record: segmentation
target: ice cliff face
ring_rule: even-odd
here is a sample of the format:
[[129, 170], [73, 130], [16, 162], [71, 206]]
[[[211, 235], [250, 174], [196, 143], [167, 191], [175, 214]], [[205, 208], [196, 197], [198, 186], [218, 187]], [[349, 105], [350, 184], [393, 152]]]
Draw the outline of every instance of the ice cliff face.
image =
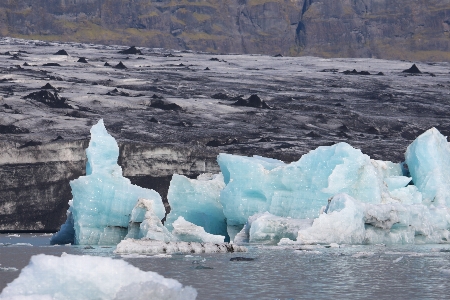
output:
[[448, 52], [450, 45], [448, 38], [450, 26], [450, 2], [434, 0], [425, 2], [402, 0], [398, 1], [380, 0], [239, 0], [222, 1], [214, 0], [199, 1], [177, 0], [146, 1], [96, 0], [70, 1], [61, 0], [15, 1], [3, 1], [0, 5], [0, 35], [54, 40], [122, 44], [219, 52], [300, 55], [390, 58], [424, 60], [450, 60]]

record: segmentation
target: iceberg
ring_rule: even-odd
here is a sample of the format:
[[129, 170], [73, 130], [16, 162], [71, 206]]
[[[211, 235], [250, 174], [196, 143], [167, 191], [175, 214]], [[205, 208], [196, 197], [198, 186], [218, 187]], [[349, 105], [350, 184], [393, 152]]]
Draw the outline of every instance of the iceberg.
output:
[[191, 287], [183, 287], [177, 280], [165, 278], [154, 272], [144, 272], [124, 261], [105, 257], [68, 255], [63, 253], [60, 257], [40, 254], [32, 257], [29, 265], [24, 268], [17, 279], [7, 285], [0, 295], [0, 299], [53, 299], [57, 300], [84, 299], [167, 299], [182, 299], [187, 300], [197, 298], [197, 291]]
[[[102, 119], [91, 128], [91, 140], [86, 151], [87, 157], [86, 176], [82, 176], [70, 182], [73, 197], [71, 209], [71, 214], [73, 219], [74, 239], [74, 244], [100, 245], [117, 244], [128, 234], [128, 225], [131, 212], [139, 198], [153, 200], [153, 209], [156, 216], [162, 220], [165, 215], [165, 209], [159, 194], [153, 190], [148, 190], [132, 184], [128, 179], [122, 176], [122, 169], [117, 163], [119, 148], [114, 138], [108, 134]], [[63, 228], [64, 232], [68, 228]]]
[[173, 229], [172, 233], [178, 240], [188, 242], [211, 243], [223, 243], [225, 239], [225, 236], [217, 235], [210, 234], [205, 231], [203, 227], [194, 224], [185, 220], [181, 215], [176, 221], [172, 223], [174, 229]]
[[190, 179], [181, 175], [174, 174], [170, 183], [168, 194], [168, 200], [171, 210], [166, 219], [165, 226], [170, 230], [174, 229], [172, 223], [180, 217], [198, 226], [203, 227], [206, 232], [211, 234], [227, 236], [227, 225], [222, 206], [220, 202], [220, 193], [225, 186], [222, 174], [202, 174], [196, 179]]
[[316, 218], [322, 206], [326, 205], [329, 198], [339, 193], [345, 193], [366, 203], [379, 203], [389, 198], [389, 190], [383, 179], [403, 175], [401, 164], [372, 160], [367, 155], [345, 143], [339, 143], [332, 146], [322, 146], [301, 157], [299, 161], [288, 164], [274, 160], [263, 160], [259, 157], [245, 157], [227, 154], [219, 154], [218, 160], [226, 186], [220, 194], [220, 201], [223, 207], [228, 226], [243, 226], [251, 215], [267, 212], [277, 216], [298, 219]]

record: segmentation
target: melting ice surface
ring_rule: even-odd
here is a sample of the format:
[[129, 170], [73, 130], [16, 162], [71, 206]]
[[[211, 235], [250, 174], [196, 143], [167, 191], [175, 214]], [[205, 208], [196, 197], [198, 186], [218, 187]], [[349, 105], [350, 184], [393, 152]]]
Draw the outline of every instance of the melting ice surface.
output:
[[144, 272], [122, 260], [102, 257], [71, 255], [63, 253], [61, 257], [40, 254], [32, 257], [30, 264], [22, 270], [20, 276], [6, 287], [0, 295], [0, 299], [53, 299], [57, 300], [86, 299], [172, 299], [196, 299], [197, 291], [191, 287], [184, 287], [177, 281], [173, 279], [168, 279], [154, 272]]

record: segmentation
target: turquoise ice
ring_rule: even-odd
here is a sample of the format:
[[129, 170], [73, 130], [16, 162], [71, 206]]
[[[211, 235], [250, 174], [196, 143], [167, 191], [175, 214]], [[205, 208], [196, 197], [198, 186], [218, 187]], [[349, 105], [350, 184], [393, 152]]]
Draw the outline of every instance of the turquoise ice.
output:
[[140, 198], [154, 201], [154, 211], [157, 217], [161, 219], [165, 217], [165, 210], [160, 195], [155, 191], [139, 187], [130, 183], [129, 179], [122, 176], [122, 169], [117, 163], [119, 148], [114, 138], [108, 134], [102, 119], [91, 128], [91, 140], [86, 152], [88, 160], [86, 168], [86, 175], [74, 180], [70, 183], [72, 189], [73, 201], [72, 211], [75, 231], [75, 243], [92, 245], [101, 244], [117, 244], [127, 235], [131, 212]]

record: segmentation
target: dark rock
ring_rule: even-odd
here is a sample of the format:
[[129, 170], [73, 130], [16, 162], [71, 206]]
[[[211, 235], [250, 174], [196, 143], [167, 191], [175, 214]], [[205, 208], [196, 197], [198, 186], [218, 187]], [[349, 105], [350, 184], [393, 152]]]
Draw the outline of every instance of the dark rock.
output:
[[192, 127], [193, 125], [193, 123], [188, 121], [181, 121], [175, 124], [176, 126], [187, 127]]
[[62, 66], [60, 64], [56, 63], [47, 63], [43, 64], [43, 66]]
[[209, 69], [211, 68], [207, 67], [203, 70], [211, 70]]
[[20, 134], [27, 133], [31, 132], [29, 130], [25, 128], [21, 128], [14, 125], [0, 125], [0, 134]]
[[199, 270], [202, 269], [200, 270], [207, 269], [213, 269], [215, 268], [199, 265], [194, 268], [194, 269]]
[[370, 127], [366, 130], [366, 133], [371, 134], [379, 134], [380, 132], [378, 128], [372, 126]]
[[179, 64], [177, 65], [179, 66], [186, 66], [182, 63], [181, 63]]
[[66, 102], [67, 99], [63, 97], [60, 97], [58, 93], [56, 92], [53, 93], [47, 90], [42, 90], [40, 91], [31, 93], [23, 98], [25, 99], [29, 99], [37, 101], [42, 103], [50, 107], [55, 108], [72, 108], [72, 106], [67, 103]]
[[120, 60], [119, 65], [118, 63], [115, 67], [114, 65], [114, 68], [119, 69], [127, 69], [127, 68]]
[[69, 54], [63, 49], [61, 50], [57, 51], [59, 52], [54, 53], [54, 55], [64, 55], [68, 56]]
[[223, 146], [228, 145], [237, 144], [238, 142], [239, 141], [235, 138], [229, 138], [225, 140], [222, 140], [216, 139], [209, 141], [206, 145], [206, 146], [215, 147]]
[[157, 94], [154, 94], [150, 97], [153, 99], [164, 99], [164, 97], [156, 95]]
[[251, 95], [247, 100], [240, 98], [234, 103], [232, 105], [240, 106], [244, 106], [258, 108], [268, 109], [272, 109], [265, 101], [261, 100], [261, 98], [255, 94], [253, 95]]
[[76, 62], [81, 63], [88, 63], [88, 62], [85, 57], [80, 57], [78, 61]]
[[401, 72], [405, 73], [416, 74], [420, 74], [422, 73], [418, 68], [416, 65], [417, 64], [413, 64], [410, 68], [403, 71]]
[[54, 139], [52, 141], [64, 140], [62, 139], [64, 138], [60, 135], [59, 135]]
[[172, 103], [162, 99], [153, 99], [151, 102], [150, 107], [159, 108], [159, 109], [168, 110], [179, 111], [183, 108], [175, 103]]
[[54, 88], [50, 83], [47, 83], [47, 84], [40, 88], [41, 89], [47, 89], [56, 90], [55, 86]]
[[341, 131], [349, 131], [349, 128], [344, 124], [339, 127], [337, 128]]
[[156, 123], [159, 124], [161, 123], [154, 117], [153, 116], [150, 120], [150, 122]]
[[342, 73], [346, 75], [372, 75], [367, 71], [361, 71], [359, 72], [355, 70], [357, 69], [353, 69], [352, 71], [347, 70], [343, 72]]
[[308, 137], [316, 138], [321, 137], [321, 135], [313, 131], [311, 131], [305, 135]]
[[131, 46], [131, 47], [125, 50], [120, 51], [117, 53], [124, 54], [137, 54], [142, 55], [142, 52], [134, 46]]
[[277, 54], [272, 57], [283, 57], [283, 55], [281, 54]]
[[382, 76], [386, 75], [382, 72], [378, 72], [377, 75]]
[[217, 93], [213, 95], [212, 94], [211, 98], [215, 99], [226, 100], [227, 100], [231, 97], [227, 94], [223, 93]]
[[19, 149], [25, 148], [27, 147], [38, 146], [42, 144], [42, 142], [36, 141], [29, 141], [19, 147]]
[[254, 258], [242, 257], [234, 257], [229, 260], [231, 261], [252, 261], [256, 260]]
[[210, 61], [221, 61], [217, 58], [213, 57], [214, 58], [210, 58]]
[[260, 142], [270, 142], [274, 141], [270, 138], [268, 137], [264, 137], [259, 140], [257, 141]]
[[106, 95], [113, 96], [120, 96], [129, 97], [130, 95], [129, 93], [122, 91], [120, 91], [116, 88], [111, 91], [107, 92]]
[[73, 110], [73, 111], [68, 112], [64, 115], [67, 116], [77, 118], [85, 118], [86, 116], [78, 111], [77, 110]]
[[2, 106], [6, 109], [12, 109], [12, 106], [11, 106], [7, 104], [3, 104]]
[[340, 70], [332, 68], [330, 69], [324, 69], [319, 72], [325, 72], [336, 73]]
[[105, 62], [104, 66], [112, 66], [107, 62]]

